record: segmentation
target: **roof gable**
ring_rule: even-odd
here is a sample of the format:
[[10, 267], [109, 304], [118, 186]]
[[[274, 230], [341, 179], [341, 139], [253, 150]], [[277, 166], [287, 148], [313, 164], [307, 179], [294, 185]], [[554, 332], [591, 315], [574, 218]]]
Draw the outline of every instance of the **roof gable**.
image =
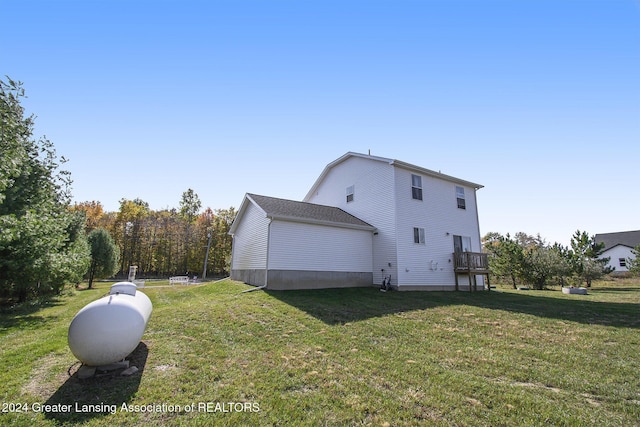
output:
[[605, 243], [605, 250], [606, 250], [615, 246], [620, 245], [626, 246], [632, 248], [640, 244], [640, 230], [635, 231], [620, 232], [596, 234], [595, 237], [595, 243]]
[[[325, 225], [374, 231], [375, 227], [337, 207], [328, 206], [271, 197], [247, 193], [239, 211], [236, 219], [240, 218], [245, 210], [248, 203], [252, 203], [264, 212], [265, 216], [272, 219], [297, 222]], [[237, 227], [235, 220], [231, 227], [230, 233], [233, 233]]]
[[316, 191], [318, 187], [333, 168], [348, 159], [354, 157], [363, 158], [369, 160], [387, 163], [390, 165], [412, 171], [422, 175], [429, 176], [449, 181], [476, 189], [476, 190], [484, 187], [479, 184], [464, 180], [448, 175], [415, 165], [405, 162], [393, 159], [375, 156], [352, 152], [348, 152], [327, 165], [324, 169], [307, 194], [304, 200], [309, 200]]

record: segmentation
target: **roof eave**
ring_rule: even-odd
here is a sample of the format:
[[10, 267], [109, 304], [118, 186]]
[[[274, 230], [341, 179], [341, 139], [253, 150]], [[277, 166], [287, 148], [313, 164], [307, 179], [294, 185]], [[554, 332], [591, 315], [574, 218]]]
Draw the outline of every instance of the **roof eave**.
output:
[[375, 232], [377, 228], [370, 225], [366, 225], [352, 224], [339, 222], [329, 221], [307, 218], [296, 217], [283, 215], [278, 215], [268, 214], [267, 218], [274, 220], [277, 220], [311, 224], [329, 226]]
[[252, 203], [266, 215], [266, 213], [258, 203], [257, 203], [251, 198], [249, 193], [245, 193], [243, 200], [233, 221], [227, 234], [233, 235], [238, 226], [239, 221], [242, 216], [246, 210], [249, 203]]
[[462, 185], [473, 188], [477, 190], [482, 188], [485, 186], [469, 181], [465, 180], [425, 168], [401, 161], [397, 160], [393, 160], [392, 164], [399, 167], [425, 175], [449, 181], [461, 184]]

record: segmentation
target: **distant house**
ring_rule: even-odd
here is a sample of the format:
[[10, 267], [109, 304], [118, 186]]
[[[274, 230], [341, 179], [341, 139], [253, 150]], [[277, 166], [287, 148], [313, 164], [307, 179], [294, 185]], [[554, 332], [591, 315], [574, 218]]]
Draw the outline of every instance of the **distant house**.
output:
[[640, 244], [640, 230], [636, 231], [619, 232], [598, 234], [595, 235], [595, 243], [605, 243], [605, 249], [599, 258], [610, 258], [608, 266], [615, 269], [615, 272], [628, 272], [627, 259], [635, 259], [634, 255], [631, 251], [634, 247]]
[[265, 286], [269, 289], [299, 289], [380, 285], [386, 278], [398, 290], [451, 290], [461, 288], [470, 289], [472, 284], [483, 287], [488, 268], [486, 257], [481, 251], [476, 192], [481, 185], [397, 160], [349, 152], [327, 165], [302, 202], [280, 199], [252, 194], [246, 194], [230, 231], [233, 237], [231, 278], [259, 286]]

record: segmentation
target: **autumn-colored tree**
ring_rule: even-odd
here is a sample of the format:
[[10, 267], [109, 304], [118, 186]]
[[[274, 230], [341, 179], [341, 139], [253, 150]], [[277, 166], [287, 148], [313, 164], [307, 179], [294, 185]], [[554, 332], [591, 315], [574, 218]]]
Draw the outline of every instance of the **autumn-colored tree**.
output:
[[120, 272], [123, 273], [127, 272], [130, 265], [138, 265], [140, 257], [141, 244], [140, 240], [143, 220], [149, 213], [149, 208], [148, 204], [140, 199], [129, 200], [125, 199], [120, 199], [120, 209], [116, 217], [115, 231], [112, 235], [119, 246], [121, 250], [121, 261]]
[[98, 228], [104, 225], [104, 217], [105, 213], [103, 207], [101, 203], [97, 201], [84, 201], [86, 202], [76, 203], [69, 208], [73, 212], [83, 212], [85, 216], [85, 230], [88, 234], [93, 230]]
[[[212, 236], [207, 268], [207, 276], [228, 273], [231, 250], [231, 238], [228, 231], [236, 213], [234, 208], [215, 210], [208, 208], [198, 215], [201, 204], [196, 194], [192, 191], [187, 191], [183, 195], [179, 209], [172, 208], [155, 211], [150, 209], [146, 203], [138, 199], [134, 200], [121, 199], [119, 212], [103, 212], [100, 222], [101, 226], [108, 230], [119, 250], [120, 260], [118, 275], [126, 275], [129, 265], [138, 265], [138, 277], [165, 277], [188, 272], [195, 274], [203, 272], [209, 234]], [[89, 207], [95, 207], [92, 202], [78, 205], [76, 209], [86, 212]]]

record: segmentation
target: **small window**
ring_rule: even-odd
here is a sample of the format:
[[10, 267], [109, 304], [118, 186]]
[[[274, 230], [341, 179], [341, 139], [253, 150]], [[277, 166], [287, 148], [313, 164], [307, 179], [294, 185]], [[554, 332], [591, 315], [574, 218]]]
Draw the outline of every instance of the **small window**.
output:
[[423, 228], [413, 228], [414, 234], [414, 243], [421, 244], [425, 244], [425, 229]]
[[422, 191], [422, 183], [421, 176], [411, 174], [412, 184], [412, 198], [416, 200], [423, 200]]
[[625, 267], [626, 269], [626, 259], [624, 258], [619, 258], [619, 266], [621, 267]]
[[346, 199], [347, 203], [352, 202], [354, 199], [354, 185], [347, 187], [346, 192]]
[[466, 204], [465, 197], [464, 188], [459, 186], [456, 186], [456, 190], [457, 206], [460, 209], [465, 209], [466, 211]]

